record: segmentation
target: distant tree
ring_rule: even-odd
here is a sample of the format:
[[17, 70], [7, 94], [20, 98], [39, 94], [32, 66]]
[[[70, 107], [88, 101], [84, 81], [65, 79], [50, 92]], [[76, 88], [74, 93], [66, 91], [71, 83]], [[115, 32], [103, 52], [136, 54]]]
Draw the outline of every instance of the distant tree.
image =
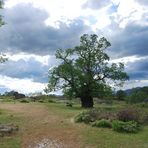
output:
[[148, 98], [148, 86], [145, 86], [140, 89], [141, 91], [146, 93], [146, 94]]
[[93, 107], [94, 103], [93, 102], [93, 97], [97, 97], [99, 96], [101, 92], [105, 92], [108, 88], [110, 88], [109, 84], [114, 84], [118, 85], [128, 79], [127, 75], [124, 71], [124, 64], [121, 63], [117, 64], [114, 63], [110, 65], [108, 62], [110, 60], [109, 56], [105, 53], [105, 49], [112, 45], [108, 42], [106, 38], [103, 37], [98, 40], [98, 36], [94, 34], [91, 35], [85, 34], [80, 38], [80, 45], [73, 48], [74, 49], [69, 49], [63, 50], [61, 49], [57, 50], [56, 54], [56, 58], [60, 60], [61, 64], [49, 71], [49, 82], [47, 87], [44, 91], [49, 92], [59, 89], [63, 89], [64, 94], [65, 92], [70, 97], [79, 97], [81, 101], [81, 106], [84, 107]]
[[116, 98], [119, 100], [124, 100], [125, 96], [126, 98], [126, 93], [122, 90], [118, 90], [116, 94]]
[[4, 92], [6, 93], [3, 95], [8, 96], [12, 96], [16, 98], [14, 99], [18, 99], [25, 98], [25, 95], [21, 93], [19, 93], [16, 91], [12, 91], [8, 92]]
[[131, 103], [132, 104], [137, 103], [144, 102], [145, 99], [147, 99], [147, 94], [144, 92], [140, 90], [139, 90], [132, 92], [132, 94], [128, 97], [127, 98], [127, 103]]

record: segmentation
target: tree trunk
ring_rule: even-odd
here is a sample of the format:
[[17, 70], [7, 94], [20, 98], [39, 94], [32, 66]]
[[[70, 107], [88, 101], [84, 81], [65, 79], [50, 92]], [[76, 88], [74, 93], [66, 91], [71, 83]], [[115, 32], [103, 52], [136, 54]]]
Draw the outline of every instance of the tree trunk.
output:
[[81, 107], [88, 108], [92, 108], [94, 104], [93, 99], [94, 98], [90, 97], [86, 96], [88, 97], [83, 97], [79, 98], [81, 99]]

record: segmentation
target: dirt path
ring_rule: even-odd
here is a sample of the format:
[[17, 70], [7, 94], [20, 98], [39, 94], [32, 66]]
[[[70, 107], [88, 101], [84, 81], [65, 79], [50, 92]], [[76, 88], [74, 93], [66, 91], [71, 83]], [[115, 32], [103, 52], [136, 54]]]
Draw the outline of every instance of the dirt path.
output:
[[61, 116], [50, 111], [46, 106], [37, 104], [27, 104], [17, 103], [15, 104], [0, 104], [0, 109], [5, 109], [11, 112], [13, 115], [21, 117], [23, 121], [22, 127], [20, 127], [19, 136], [20, 134], [22, 148], [78, 148], [83, 146], [79, 143], [81, 138], [79, 132], [79, 127], [78, 127], [73, 123], [69, 120], [65, 119]]

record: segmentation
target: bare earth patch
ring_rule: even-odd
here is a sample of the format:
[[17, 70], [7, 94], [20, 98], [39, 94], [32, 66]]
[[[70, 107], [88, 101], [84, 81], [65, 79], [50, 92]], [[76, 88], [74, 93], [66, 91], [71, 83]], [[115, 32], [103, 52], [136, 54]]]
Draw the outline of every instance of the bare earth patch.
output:
[[36, 143], [29, 146], [28, 148], [65, 148], [65, 146], [60, 142], [56, 140], [44, 139], [40, 140], [42, 141], [36, 142]]
[[20, 103], [12, 104], [2, 103], [0, 106], [1, 109], [4, 109], [9, 111], [16, 116], [23, 117], [24, 122], [22, 126], [21, 128], [20, 126], [19, 136], [20, 134], [21, 140], [22, 148], [77, 148], [82, 147], [80, 140], [79, 128], [72, 123], [70, 119], [68, 120], [63, 119], [62, 116], [58, 115], [59, 114], [56, 115], [45, 106], [44, 105], [34, 104], [24, 104]]

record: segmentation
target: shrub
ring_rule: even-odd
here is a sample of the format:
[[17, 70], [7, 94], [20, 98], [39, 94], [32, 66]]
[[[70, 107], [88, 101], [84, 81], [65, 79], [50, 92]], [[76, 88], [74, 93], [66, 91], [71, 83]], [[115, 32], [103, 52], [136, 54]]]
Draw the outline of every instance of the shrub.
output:
[[101, 127], [109, 127], [110, 128], [112, 126], [110, 120], [102, 119], [103, 120], [98, 120], [93, 123], [92, 126]]
[[78, 122], [82, 122], [82, 115], [83, 117], [82, 113], [78, 114], [74, 119], [75, 122], [77, 123]]
[[72, 102], [66, 102], [66, 106], [68, 107], [72, 107], [73, 106]]
[[82, 120], [84, 123], [88, 123], [93, 121], [93, 120], [89, 114], [85, 114], [87, 115], [82, 116]]
[[108, 120], [112, 120], [116, 119], [116, 114], [114, 110], [111, 109], [113, 108], [102, 108], [104, 109], [97, 108], [99, 109], [94, 109], [87, 111], [87, 115], [88, 114], [95, 120], [93, 121], [98, 120], [104, 119]]
[[127, 122], [128, 121], [134, 121], [141, 124], [147, 124], [148, 122], [148, 114], [145, 110], [138, 108], [140, 109], [134, 108], [127, 108], [120, 110], [117, 114], [117, 119], [121, 121]]
[[111, 121], [116, 119], [116, 113], [114, 112], [110, 109], [109, 110], [103, 109], [93, 109], [86, 111], [82, 113], [81, 113], [75, 117], [75, 121], [78, 122], [83, 122], [87, 123], [89, 122], [93, 122], [97, 120], [105, 119], [107, 120], [111, 120]]
[[75, 118], [75, 122], [82, 122], [86, 123], [93, 122], [94, 121], [92, 117], [88, 114], [85, 112], [78, 114]]
[[51, 96], [45, 95], [40, 95], [36, 96], [33, 96], [29, 98], [34, 102], [37, 101], [41, 103], [45, 102], [44, 103], [50, 102], [48, 103], [52, 103], [56, 102], [52, 100]]
[[55, 103], [55, 101], [51, 99], [48, 99], [47, 102], [50, 103]]
[[29, 100], [23, 99], [19, 101], [22, 103], [29, 103]]
[[137, 109], [131, 108], [127, 108], [120, 110], [117, 114], [117, 119], [125, 122], [128, 121], [134, 121], [138, 122], [139, 118], [139, 113]]
[[41, 99], [37, 101], [40, 103], [45, 103], [45, 101]]
[[125, 122], [117, 120], [114, 120], [112, 123], [112, 127], [114, 131], [121, 132], [133, 133], [137, 133], [139, 130], [140, 129], [138, 124], [136, 123], [138, 122], [133, 121]]

